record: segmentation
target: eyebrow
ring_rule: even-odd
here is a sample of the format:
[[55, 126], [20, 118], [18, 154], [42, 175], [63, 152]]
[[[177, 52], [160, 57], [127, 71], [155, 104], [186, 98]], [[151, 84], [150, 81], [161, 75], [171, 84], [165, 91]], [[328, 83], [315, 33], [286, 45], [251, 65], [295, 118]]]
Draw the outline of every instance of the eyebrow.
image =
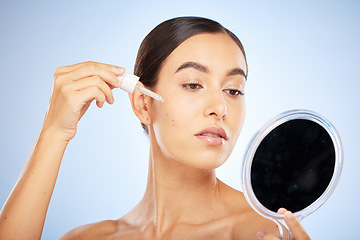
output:
[[[192, 68], [201, 72], [208, 73], [209, 73], [209, 71], [208, 67], [196, 62], [193, 62], [189, 61], [191, 62], [186, 62], [179, 66], [175, 72], [176, 73], [184, 69]], [[226, 76], [228, 76], [241, 75], [245, 77], [245, 79], [247, 78], [246, 73], [240, 68], [236, 68], [227, 72]]]
[[247, 78], [247, 76], [245, 72], [240, 68], [236, 68], [231, 70], [225, 75], [228, 76], [241, 75], [245, 77], [246, 80]]
[[201, 64], [194, 62], [186, 62], [184, 63], [179, 67], [178, 68], [175, 72], [176, 73], [184, 69], [191, 68], [192, 68], [205, 73], [209, 73], [209, 69], [205, 66]]

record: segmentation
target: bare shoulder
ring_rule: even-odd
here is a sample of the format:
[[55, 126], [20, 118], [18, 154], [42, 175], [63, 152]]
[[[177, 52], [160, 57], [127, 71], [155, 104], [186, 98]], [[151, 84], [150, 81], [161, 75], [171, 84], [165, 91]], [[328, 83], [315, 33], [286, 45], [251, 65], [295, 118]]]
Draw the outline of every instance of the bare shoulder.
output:
[[137, 233], [137, 229], [132, 226], [124, 221], [116, 220], [107, 220], [98, 222], [77, 227], [71, 230], [62, 236], [59, 240], [67, 240], [96, 239], [113, 239], [119, 237], [125, 239], [128, 237], [133, 236]]
[[233, 217], [233, 231], [234, 239], [257, 239], [257, 232], [263, 230], [276, 236], [279, 237], [279, 230], [277, 224], [270, 220], [263, 217], [256, 212], [251, 208], [236, 214]]
[[257, 232], [261, 230], [265, 230], [266, 232], [271, 233], [278, 237], [279, 233], [279, 230], [277, 225], [272, 221], [263, 217], [250, 207], [244, 195], [241, 191], [236, 190], [225, 184], [221, 182], [222, 186], [222, 190], [224, 194], [224, 198], [228, 203], [228, 205], [231, 210], [231, 217], [230, 217], [233, 228], [233, 235], [235, 239], [257, 239]]

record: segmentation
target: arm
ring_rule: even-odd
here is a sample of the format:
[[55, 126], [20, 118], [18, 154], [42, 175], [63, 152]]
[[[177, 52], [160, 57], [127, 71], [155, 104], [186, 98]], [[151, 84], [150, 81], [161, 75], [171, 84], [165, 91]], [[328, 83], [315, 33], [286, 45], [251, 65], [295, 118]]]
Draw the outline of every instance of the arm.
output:
[[40, 239], [49, 203], [55, 184], [63, 154], [67, 145], [67, 142], [59, 140], [54, 132], [45, 132], [40, 134], [19, 178], [16, 184], [6, 202], [1, 212], [0, 227], [0, 239]]
[[124, 73], [124, 69], [115, 66], [91, 62], [87, 62], [70, 66], [58, 68], [55, 73], [53, 91], [51, 97], [49, 106], [42, 129], [31, 153], [16, 184], [3, 207], [0, 213], [0, 239], [40, 239], [42, 232], [47, 211], [54, 188], [64, 152], [70, 140], [75, 136], [76, 132], [77, 124], [88, 108], [91, 102], [96, 99], [98, 107], [102, 107], [106, 100], [109, 104], [114, 102], [111, 89], [121, 86], [116, 77]]

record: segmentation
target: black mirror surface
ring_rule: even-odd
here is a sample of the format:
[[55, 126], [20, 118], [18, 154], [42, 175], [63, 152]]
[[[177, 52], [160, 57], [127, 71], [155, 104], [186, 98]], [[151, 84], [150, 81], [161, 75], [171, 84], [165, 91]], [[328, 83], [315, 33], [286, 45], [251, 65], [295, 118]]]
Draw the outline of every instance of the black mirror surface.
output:
[[313, 121], [305, 119], [295, 119], [285, 122], [273, 129], [261, 142], [257, 148], [254, 155], [251, 167], [251, 185], [254, 193], [259, 202], [265, 207], [276, 213], [280, 207], [284, 207], [293, 212], [299, 211], [307, 207], [317, 200], [324, 192], [329, 185], [334, 173], [336, 158], [334, 144], [328, 132], [320, 125]]

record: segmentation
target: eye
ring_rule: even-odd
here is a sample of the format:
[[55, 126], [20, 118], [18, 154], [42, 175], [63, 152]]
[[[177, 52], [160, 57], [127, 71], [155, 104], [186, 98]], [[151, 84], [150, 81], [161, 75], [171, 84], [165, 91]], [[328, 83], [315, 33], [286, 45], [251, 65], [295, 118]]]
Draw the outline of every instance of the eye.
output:
[[236, 96], [234, 97], [239, 96], [241, 95], [241, 96], [245, 95], [242, 91], [235, 89], [227, 89], [224, 91], [232, 96]]
[[196, 83], [189, 83], [181, 85], [183, 86], [183, 87], [188, 89], [191, 90], [201, 89], [202, 87], [200, 84]]

